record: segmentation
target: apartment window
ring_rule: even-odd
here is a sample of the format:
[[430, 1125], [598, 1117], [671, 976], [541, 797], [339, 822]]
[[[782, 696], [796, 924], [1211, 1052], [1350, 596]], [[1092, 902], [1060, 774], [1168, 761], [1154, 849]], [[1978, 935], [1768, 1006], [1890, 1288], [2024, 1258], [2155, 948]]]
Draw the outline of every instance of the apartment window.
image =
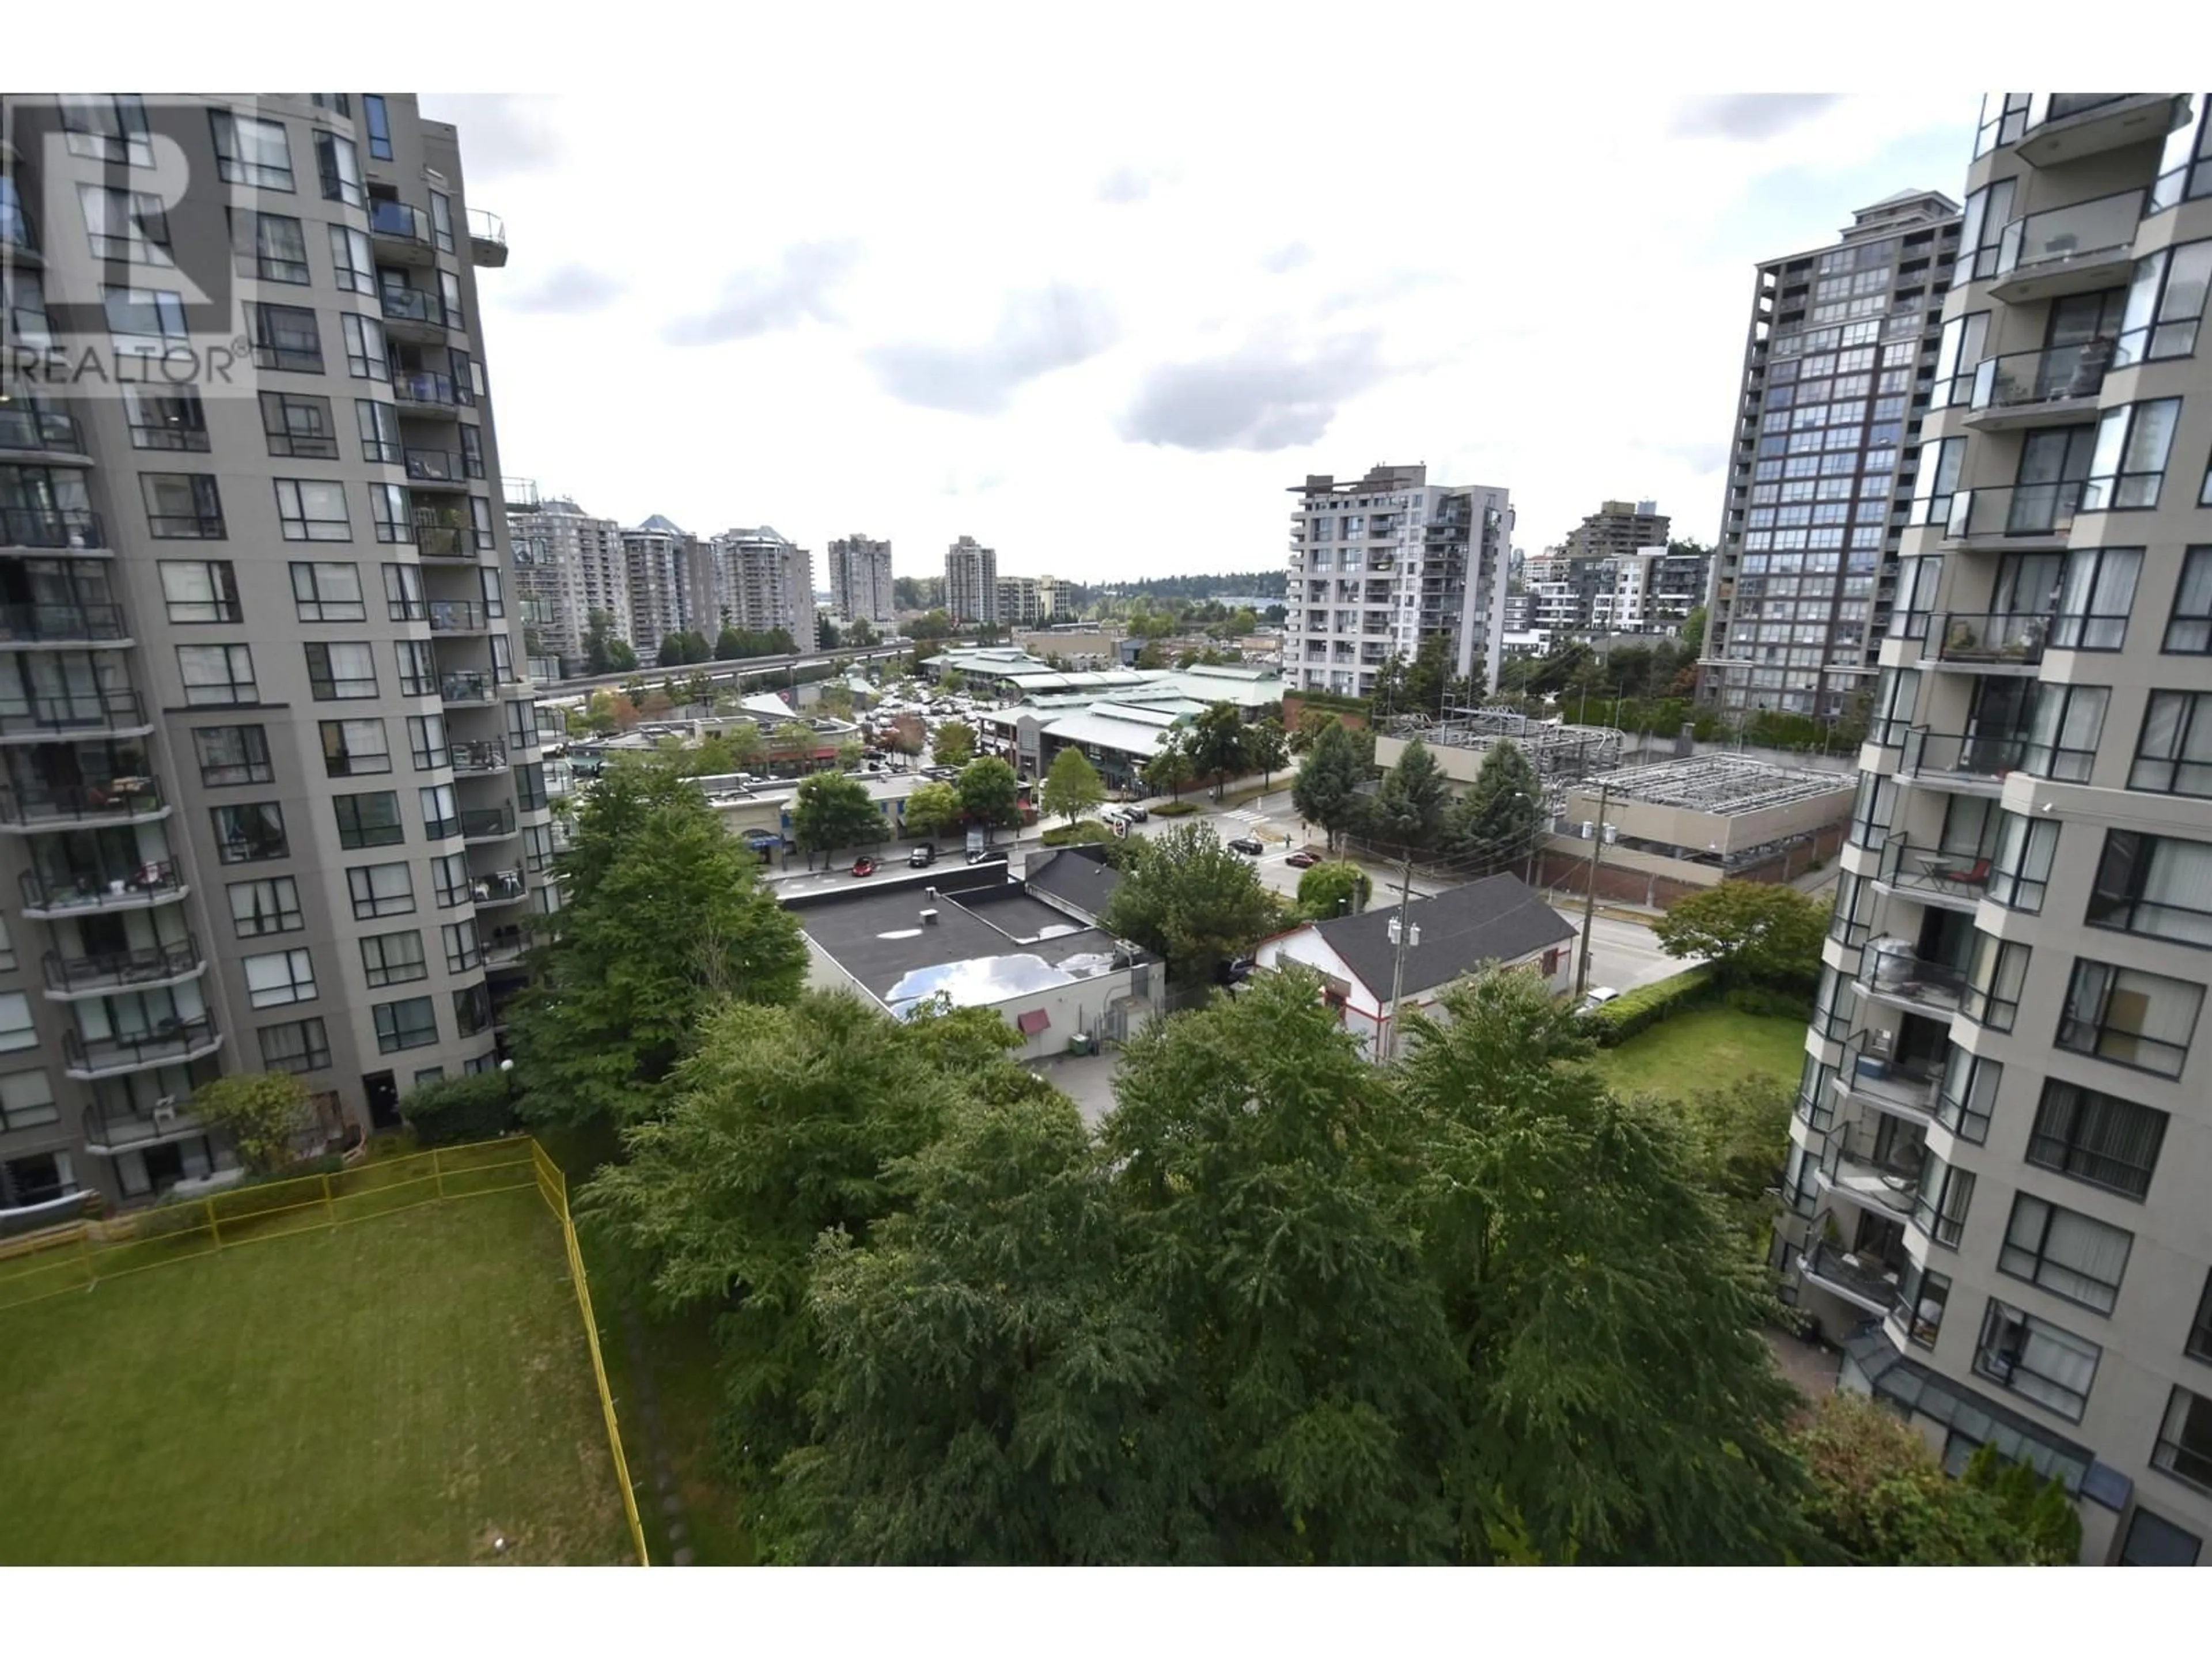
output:
[[2084, 783], [2089, 779], [2109, 699], [2109, 688], [2045, 683], [2037, 687], [2021, 763], [2026, 771], [2057, 781]]
[[2154, 1467], [2192, 1487], [2212, 1492], [2212, 1396], [2203, 1396], [2177, 1385], [2172, 1391], [2151, 1459]]
[[483, 566], [479, 568], [480, 592], [486, 617], [492, 620], [501, 620], [505, 617], [503, 587], [500, 571], [495, 566]]
[[239, 276], [273, 283], [304, 285], [311, 281], [302, 223], [298, 218], [234, 208], [229, 210], [234, 271]]
[[470, 501], [473, 541], [477, 551], [489, 551], [495, 549], [495, 538], [491, 505], [488, 498], [471, 496]]
[[[482, 479], [485, 477], [480, 430], [476, 427], [464, 423], [458, 427], [465, 477], [470, 479]], [[457, 304], [448, 303], [448, 315], [458, 315]]]
[[2101, 1355], [2100, 1346], [1993, 1297], [1988, 1303], [1974, 1361], [1976, 1372], [2068, 1420], [2077, 1421], [2081, 1418]]
[[421, 787], [418, 791], [421, 810], [428, 839], [434, 841], [453, 837], [462, 832], [454, 786], [445, 784]]
[[1999, 1272], [2034, 1283], [2051, 1294], [2108, 1315], [2116, 1304], [2132, 1244], [2133, 1234], [2024, 1193], [2017, 1194], [1998, 1261]]
[[368, 486], [376, 540], [380, 543], [411, 543], [416, 539], [407, 492], [402, 486], [373, 483]]
[[327, 228], [337, 290], [373, 295], [377, 289], [373, 248], [364, 230], [332, 223]]
[[162, 199], [159, 195], [80, 183], [78, 195], [94, 259], [163, 268], [174, 268]]
[[380, 719], [321, 721], [319, 727], [327, 777], [372, 775], [387, 774], [392, 769], [385, 722]]
[[181, 292], [115, 284], [102, 288], [103, 313], [109, 331], [124, 349], [161, 356], [188, 343], [189, 331]]
[[2016, 941], [2002, 941], [1989, 934], [1977, 932], [1974, 936], [1974, 950], [1960, 1009], [1966, 1018], [1994, 1031], [2010, 1031], [2016, 1018], [2020, 997], [2031, 956], [2028, 945]]
[[2162, 975], [2083, 958], [2075, 963], [2056, 1041], [2057, 1047], [2171, 1078], [2182, 1074], [2203, 995], [2203, 987]]
[[186, 387], [156, 392], [137, 386], [122, 387], [124, 405], [134, 449], [206, 453], [210, 447], [205, 422], [204, 406], [196, 389]]
[[230, 884], [227, 890], [237, 938], [250, 939], [301, 930], [304, 921], [295, 880], [289, 876]]
[[2081, 486], [2081, 507], [2083, 512], [2153, 508], [2156, 507], [2181, 400], [2177, 398], [2143, 402], [2106, 410], [2100, 416], [2088, 477]]
[[405, 838], [397, 792], [379, 792], [333, 797], [333, 807], [342, 847], [349, 851], [402, 844]]
[[1871, 936], [1875, 908], [1880, 897], [1872, 878], [1863, 878], [1845, 871], [1839, 875], [1838, 892], [1827, 935], [1850, 949], [1865, 945]]
[[204, 787], [220, 787], [273, 781], [273, 771], [264, 726], [258, 725], [235, 725], [193, 728], [193, 741]]
[[2118, 651], [2123, 646], [2142, 557], [2141, 548], [2073, 549], [2066, 555], [2057, 611], [2049, 641], [2054, 648], [2091, 651]]
[[324, 1019], [319, 1017], [260, 1028], [258, 1035], [265, 1071], [299, 1074], [328, 1069], [333, 1062]]
[[320, 374], [324, 368], [317, 318], [312, 308], [250, 301], [245, 306], [253, 364], [261, 368]]
[[451, 253], [455, 248], [450, 198], [444, 193], [434, 190], [429, 192], [430, 212], [434, 244], [438, 251]]
[[2212, 844], [2112, 830], [2107, 834], [2086, 918], [2088, 925], [2212, 948]]
[[370, 94], [362, 95], [363, 110], [369, 153], [372, 159], [387, 161], [394, 159], [390, 123], [385, 95]]
[[329, 132], [318, 132], [315, 136], [318, 170], [323, 198], [356, 207], [365, 206], [366, 199], [356, 146], [350, 139]]
[[2052, 1078], [2045, 1082], [2025, 1155], [2028, 1163], [2140, 1200], [2147, 1194], [2162, 1145], [2166, 1114]]
[[211, 809], [221, 860], [224, 865], [288, 858], [289, 846], [281, 806], [273, 801], [221, 806]]
[[263, 391], [258, 396], [269, 454], [299, 459], [337, 459], [338, 450], [329, 398], [319, 395]]
[[1949, 1047], [1938, 1092], [1935, 1116], [1944, 1127], [1962, 1139], [1979, 1145], [1986, 1140], [2003, 1068], [1998, 1061], [1976, 1055], [1954, 1044]]
[[[294, 562], [289, 567], [298, 620], [306, 623], [337, 623], [364, 621], [367, 615], [356, 564], [330, 562]], [[285, 487], [281, 482], [278, 485], [280, 495]]]
[[379, 693], [371, 645], [365, 642], [347, 643], [309, 643], [305, 649], [312, 696], [317, 701], [374, 698]]
[[0, 1075], [0, 1132], [18, 1131], [57, 1122], [59, 1115], [47, 1073], [41, 1068]]
[[427, 620], [428, 615], [420, 567], [414, 565], [386, 564], [381, 568], [389, 620], [398, 622], [420, 622]]
[[365, 937], [359, 941], [367, 985], [374, 988], [416, 981], [428, 977], [428, 969], [420, 931], [410, 931]]
[[2154, 690], [2149, 696], [2128, 787], [2154, 793], [2197, 797], [2212, 796], [2212, 694]]
[[246, 706], [259, 702], [250, 647], [241, 646], [178, 646], [176, 650], [185, 704], [196, 707]]
[[2187, 550], [2161, 647], [2165, 653], [2179, 654], [2212, 654], [2212, 546], [2197, 546]]
[[454, 990], [452, 994], [457, 1035], [464, 1037], [472, 1036], [489, 1027], [493, 1021], [488, 989], [483, 985], [477, 984]]
[[471, 901], [471, 886], [465, 854], [456, 853], [431, 859], [430, 866], [437, 906], [441, 908], [450, 908]]
[[2201, 1551], [2201, 1539], [2139, 1505], [2135, 1510], [2118, 1563], [2121, 1565], [2143, 1567], [2191, 1567], [2196, 1565]]
[[286, 131], [281, 122], [240, 116], [224, 111], [210, 112], [219, 178], [224, 182], [241, 184], [258, 188], [289, 191], [295, 188]]
[[416, 906], [409, 866], [404, 862], [348, 868], [347, 876], [354, 917], [359, 920], [414, 913]]
[[397, 408], [394, 404], [359, 398], [356, 402], [358, 431], [364, 460], [375, 464], [402, 465], [404, 456]]
[[[289, 541], [347, 541], [352, 538], [343, 484], [336, 482], [279, 479], [273, 481], [283, 538]], [[351, 565], [320, 567], [328, 569], [355, 570]], [[317, 567], [294, 565], [296, 588], [296, 572]], [[357, 576], [355, 584], [358, 598]], [[356, 616], [347, 620], [362, 619]]]
[[2212, 279], [2212, 240], [2198, 240], [2160, 251], [2137, 261], [2112, 362], [2115, 368], [2162, 358], [2192, 356], [2205, 303], [2208, 279]]
[[441, 931], [448, 973], [458, 974], [475, 969], [482, 966], [482, 955], [476, 923], [473, 919], [465, 919], [459, 922], [444, 925]]
[[158, 565], [169, 621], [173, 623], [234, 623], [242, 621], [242, 608], [233, 565], [228, 561], [161, 561]]
[[[1999, 814], [1999, 825], [1984, 896], [2001, 905], [2027, 914], [2040, 913], [2060, 834], [2060, 825], [2051, 818], [2005, 812]], [[1971, 798], [1953, 797], [1954, 807]]]
[[529, 763], [518, 765], [515, 769], [516, 803], [519, 810], [526, 812], [544, 810], [548, 805], [543, 763]]
[[1901, 1279], [1899, 1304], [1909, 1340], [1917, 1346], [1930, 1349], [1936, 1346], [1952, 1285], [1951, 1277], [1909, 1261]]
[[149, 534], [156, 539], [224, 539], [227, 534], [216, 479], [211, 475], [142, 473], [142, 490], [149, 520]]
[[349, 377], [389, 381], [391, 374], [384, 331], [380, 320], [345, 313], [341, 319]]
[[508, 685], [519, 684], [520, 678], [514, 670], [513, 657], [513, 643], [510, 636], [503, 633], [493, 633], [489, 639], [494, 680], [497, 684]]
[[1957, 1249], [1970, 1208], [1976, 1178], [1972, 1172], [1951, 1167], [1931, 1151], [1924, 1153], [1914, 1203], [1912, 1222], [1936, 1243], [1949, 1248]]
[[436, 1044], [440, 1038], [434, 1002], [428, 997], [420, 997], [374, 1006], [374, 1016], [380, 1052], [388, 1053]]
[[0, 1052], [12, 1052], [36, 1047], [39, 1041], [27, 995], [20, 992], [0, 993]]
[[445, 719], [441, 714], [407, 717], [409, 738], [414, 769], [418, 771], [442, 767], [448, 763], [448, 744]]
[[152, 146], [142, 98], [137, 94], [61, 94], [58, 100], [70, 155], [137, 167], [150, 168], [154, 164]]
[[1850, 826], [1849, 838], [1852, 843], [1869, 852], [1879, 852], [1885, 844], [1895, 812], [1896, 785], [1893, 777], [1863, 772], [1858, 781], [1858, 788]]
[[439, 688], [434, 649], [429, 641], [401, 640], [394, 642], [399, 679], [399, 694], [407, 696], [423, 696], [437, 695]]
[[315, 1000], [317, 990], [310, 951], [303, 948], [245, 957], [241, 963], [252, 1006], [258, 1009]]
[[2212, 1272], [2208, 1272], [2205, 1285], [2185, 1345], [2185, 1352], [2192, 1358], [2212, 1362]]

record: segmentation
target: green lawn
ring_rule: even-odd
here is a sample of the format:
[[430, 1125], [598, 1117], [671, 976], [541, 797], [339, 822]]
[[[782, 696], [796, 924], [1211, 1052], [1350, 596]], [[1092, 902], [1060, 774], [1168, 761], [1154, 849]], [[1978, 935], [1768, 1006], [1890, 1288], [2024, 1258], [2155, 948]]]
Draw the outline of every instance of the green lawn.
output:
[[1721, 1006], [1691, 1010], [1650, 1028], [1613, 1049], [1598, 1051], [1595, 1064], [1616, 1092], [1678, 1098], [1729, 1084], [1760, 1073], [1792, 1085], [1803, 1070], [1806, 1019], [1799, 1018], [1747, 1015]]
[[458, 1199], [398, 1214], [238, 1247], [0, 1313], [0, 1565], [428, 1565], [490, 1561], [501, 1535], [511, 1563], [615, 1565], [633, 1559], [560, 1234], [535, 1192]]

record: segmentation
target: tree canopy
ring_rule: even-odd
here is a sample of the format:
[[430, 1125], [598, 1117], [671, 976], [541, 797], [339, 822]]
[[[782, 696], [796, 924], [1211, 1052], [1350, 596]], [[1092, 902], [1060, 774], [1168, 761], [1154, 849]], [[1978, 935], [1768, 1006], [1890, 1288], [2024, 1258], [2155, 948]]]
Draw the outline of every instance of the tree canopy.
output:
[[937, 727], [932, 747], [933, 761], [939, 766], [964, 766], [975, 757], [975, 733], [970, 726], [957, 722], [947, 722]]
[[1327, 861], [1309, 866], [1301, 875], [1297, 893], [1297, 908], [1309, 920], [1322, 921], [1364, 910], [1372, 892], [1372, 881], [1358, 865], [1347, 861]]
[[962, 769], [957, 784], [963, 813], [969, 821], [994, 829], [1017, 827], [1021, 822], [1018, 779], [1010, 763], [995, 757], [984, 757], [969, 761]]
[[831, 854], [840, 848], [878, 842], [885, 838], [886, 823], [863, 782], [839, 773], [817, 773], [803, 779], [798, 786], [793, 809], [793, 841], [809, 858], [810, 868], [814, 853]]
[[1281, 919], [1278, 902], [1263, 886], [1253, 862], [1224, 846], [1208, 823], [1176, 824], [1158, 835], [1129, 843], [1129, 865], [1109, 902], [1102, 923], [1109, 932], [1150, 949], [1165, 960], [1171, 980], [1205, 981], [1222, 961], [1248, 953]]
[[903, 817], [904, 825], [911, 834], [926, 836], [949, 833], [959, 826], [964, 813], [959, 792], [951, 783], [933, 781], [919, 784], [907, 798]]
[[1217, 799], [1227, 780], [1248, 769], [1247, 729], [1235, 705], [1221, 701], [1210, 705], [1198, 715], [1188, 730], [1188, 746], [1193, 763], [1199, 776], [1210, 778]]
[[1170, 731], [1164, 740], [1142, 766], [1139, 774], [1145, 787], [1153, 794], [1166, 793], [1179, 801], [1180, 789], [1193, 781], [1197, 773], [1182, 730]]
[[1360, 745], [1341, 722], [1332, 720], [1316, 733], [1292, 787], [1292, 801], [1303, 818], [1321, 825], [1332, 850], [1344, 834], [1358, 829], [1365, 821], [1369, 802], [1358, 788], [1367, 775]]
[[299, 1077], [287, 1072], [228, 1074], [198, 1085], [191, 1097], [193, 1114], [211, 1127], [228, 1133], [245, 1168], [256, 1174], [271, 1173], [295, 1161], [295, 1141], [313, 1121], [307, 1087]]
[[1425, 744], [1417, 735], [1407, 740], [1397, 763], [1386, 772], [1367, 815], [1370, 832], [1398, 848], [1425, 848], [1434, 843], [1449, 805], [1448, 781]]
[[1489, 747], [1474, 784], [1447, 810], [1437, 838], [1443, 849], [1465, 861], [1470, 877], [1518, 867], [1528, 859], [1546, 822], [1542, 787], [1532, 764], [1518, 744], [1502, 740]]
[[1821, 948], [1832, 905], [1778, 884], [1729, 880], [1676, 902], [1653, 927], [1661, 950], [1675, 957], [1698, 957], [1716, 963], [1723, 979], [1734, 984], [1753, 984], [1785, 992], [1809, 992], [1820, 976]]
[[1060, 750], [1048, 771], [1040, 793], [1040, 808], [1048, 815], [1063, 817], [1071, 825], [1079, 818], [1099, 805], [1106, 799], [1107, 791], [1095, 768], [1079, 749], [1071, 744]]

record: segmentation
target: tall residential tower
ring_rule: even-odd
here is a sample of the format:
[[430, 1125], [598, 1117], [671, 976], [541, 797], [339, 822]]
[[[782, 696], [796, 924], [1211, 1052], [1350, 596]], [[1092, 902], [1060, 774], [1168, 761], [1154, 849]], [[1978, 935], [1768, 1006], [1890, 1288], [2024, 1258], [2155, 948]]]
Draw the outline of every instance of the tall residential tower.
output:
[[945, 557], [945, 606], [953, 623], [995, 624], [999, 621], [996, 556], [994, 550], [980, 546], [972, 537], [963, 535], [948, 549]]
[[842, 619], [887, 625], [894, 622], [896, 611], [890, 543], [856, 533], [830, 541], [827, 554], [832, 612]]

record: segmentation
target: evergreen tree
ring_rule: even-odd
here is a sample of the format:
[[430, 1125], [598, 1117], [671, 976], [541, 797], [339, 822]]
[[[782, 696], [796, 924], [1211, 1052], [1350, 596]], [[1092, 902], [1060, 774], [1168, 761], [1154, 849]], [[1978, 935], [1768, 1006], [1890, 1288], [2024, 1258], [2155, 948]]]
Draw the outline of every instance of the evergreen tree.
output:
[[1469, 876], [1522, 868], [1529, 860], [1546, 822], [1541, 784], [1519, 744], [1501, 740], [1488, 748], [1474, 783], [1447, 811], [1439, 836], [1440, 845], [1455, 857], [1466, 860]]
[[1334, 720], [1317, 732], [1292, 787], [1292, 802], [1304, 819], [1322, 825], [1332, 851], [1343, 834], [1358, 829], [1365, 820], [1369, 802], [1358, 790], [1366, 774], [1357, 742], [1341, 723]]
[[1418, 736], [1407, 739], [1397, 763], [1384, 775], [1369, 817], [1375, 835], [1398, 848], [1425, 848], [1433, 842], [1442, 824], [1449, 800], [1447, 780], [1426, 746]]

